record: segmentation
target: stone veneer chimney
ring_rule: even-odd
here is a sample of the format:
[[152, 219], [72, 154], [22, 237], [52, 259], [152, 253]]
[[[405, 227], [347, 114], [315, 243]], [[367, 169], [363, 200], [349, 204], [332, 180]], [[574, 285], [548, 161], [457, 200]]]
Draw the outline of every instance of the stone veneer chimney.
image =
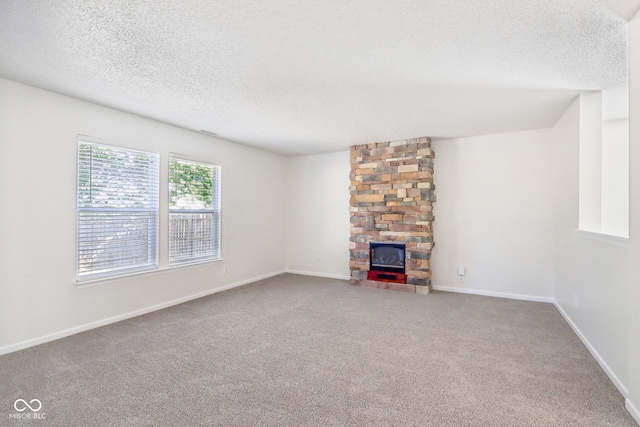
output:
[[[351, 283], [360, 285], [427, 294], [431, 289], [430, 253], [433, 247], [433, 203], [435, 199], [433, 180], [433, 154], [430, 137], [353, 146], [350, 152], [351, 165], [350, 208], [351, 233], [350, 240], [350, 259]], [[367, 273], [369, 269], [369, 241], [401, 242], [406, 244], [406, 266], [407, 284], [390, 283], [367, 280]]]

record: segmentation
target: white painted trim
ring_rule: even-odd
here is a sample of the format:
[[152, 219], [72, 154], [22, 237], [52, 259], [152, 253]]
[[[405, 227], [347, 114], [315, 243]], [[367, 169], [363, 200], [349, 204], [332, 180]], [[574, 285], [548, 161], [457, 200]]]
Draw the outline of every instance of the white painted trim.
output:
[[346, 275], [340, 275], [323, 273], [303, 271], [297, 270], [292, 270], [288, 269], [284, 272], [288, 273], [301, 275], [318, 277], [335, 279], [342, 280], [350, 280], [350, 276]]
[[628, 391], [626, 388], [600, 355], [586, 337], [575, 324], [568, 315], [556, 301], [553, 301], [554, 305], [579, 338], [611, 380], [623, 397], [628, 398]]
[[558, 303], [552, 298], [528, 296], [529, 295], [510, 294], [479, 290], [464, 288], [459, 288], [443, 286], [433, 286], [433, 290], [496, 297], [541, 302], [552, 303], [582, 342], [607, 375], [617, 389], [625, 399], [625, 407], [635, 420], [640, 424], [640, 412], [628, 398], [628, 390], [588, 340]]
[[[6, 346], [0, 348], [0, 355], [6, 354], [49, 342], [89, 330], [135, 317], [210, 295], [286, 273], [345, 280], [349, 280], [351, 276], [328, 274], [287, 269], [252, 278], [175, 300], [105, 319], [29, 340]], [[441, 286], [433, 286], [433, 289], [439, 291], [470, 294], [538, 302], [553, 303], [565, 320], [571, 327], [596, 360], [625, 399], [625, 407], [639, 425], [640, 423], [640, 412], [628, 397], [628, 391], [599, 354], [556, 301], [551, 298], [477, 290], [473, 289]]]
[[545, 297], [517, 294], [478, 290], [474, 289], [443, 286], [432, 286], [433, 290], [448, 292], [469, 294], [502, 298], [547, 303], [556, 303], [552, 298]]
[[103, 326], [149, 313], [220, 292], [255, 282], [285, 273], [283, 270], [256, 277], [227, 285], [221, 287], [156, 305], [131, 312], [93, 322], [43, 336], [2, 347], [0, 347], [0, 355], [3, 355], [73, 335]]
[[640, 425], [640, 411], [637, 409], [629, 398], [625, 398], [625, 407], [639, 425]]
[[210, 259], [194, 262], [163, 266], [152, 270], [147, 270], [112, 276], [102, 277], [80, 281], [76, 278], [74, 285], [75, 285], [77, 289], [81, 289], [113, 283], [116, 283], [123, 280], [127, 280], [133, 277], [140, 276], [149, 276], [158, 275], [184, 268], [203, 266], [213, 263], [221, 263], [225, 258], [217, 258], [215, 259]]
[[576, 229], [575, 231], [579, 236], [602, 242], [611, 244], [627, 248], [629, 247], [629, 238], [622, 236], [618, 236], [597, 231], [588, 230], [582, 229]]

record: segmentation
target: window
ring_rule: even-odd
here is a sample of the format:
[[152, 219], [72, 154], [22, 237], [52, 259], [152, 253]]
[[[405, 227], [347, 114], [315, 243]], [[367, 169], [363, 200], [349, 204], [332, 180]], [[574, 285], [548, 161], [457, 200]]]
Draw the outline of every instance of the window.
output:
[[97, 278], [113, 276], [134, 272], [156, 269], [158, 265], [158, 205], [159, 155], [114, 147], [79, 139], [78, 151], [77, 204], [77, 280], [82, 281]]
[[611, 95], [613, 91], [593, 92], [580, 95], [580, 122], [579, 213], [579, 230], [628, 239], [629, 233], [629, 167], [628, 104], [626, 96], [626, 85], [621, 95]]
[[220, 202], [219, 198], [220, 180], [220, 166], [178, 158], [170, 156], [169, 173], [169, 264], [173, 265], [185, 263], [220, 259]]

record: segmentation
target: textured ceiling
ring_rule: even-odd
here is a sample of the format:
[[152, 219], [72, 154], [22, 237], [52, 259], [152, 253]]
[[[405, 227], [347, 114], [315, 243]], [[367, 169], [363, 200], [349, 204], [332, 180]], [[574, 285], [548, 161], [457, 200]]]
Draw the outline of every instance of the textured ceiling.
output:
[[214, 132], [227, 139], [289, 155], [337, 151], [355, 144], [423, 136], [443, 137], [466, 136], [552, 126], [580, 91], [617, 89], [626, 85], [627, 20], [638, 8], [639, 0], [407, 0], [402, 2], [387, 0], [216, 0], [0, 0], [0, 77], [20, 82], [188, 128]]

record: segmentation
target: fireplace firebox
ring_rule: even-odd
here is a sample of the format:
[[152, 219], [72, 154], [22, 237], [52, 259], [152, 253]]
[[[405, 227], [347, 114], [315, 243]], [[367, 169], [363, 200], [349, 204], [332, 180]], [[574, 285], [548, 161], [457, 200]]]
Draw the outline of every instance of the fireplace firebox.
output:
[[370, 268], [367, 277], [370, 280], [399, 283], [406, 283], [407, 277], [405, 273], [405, 243], [370, 242]]

